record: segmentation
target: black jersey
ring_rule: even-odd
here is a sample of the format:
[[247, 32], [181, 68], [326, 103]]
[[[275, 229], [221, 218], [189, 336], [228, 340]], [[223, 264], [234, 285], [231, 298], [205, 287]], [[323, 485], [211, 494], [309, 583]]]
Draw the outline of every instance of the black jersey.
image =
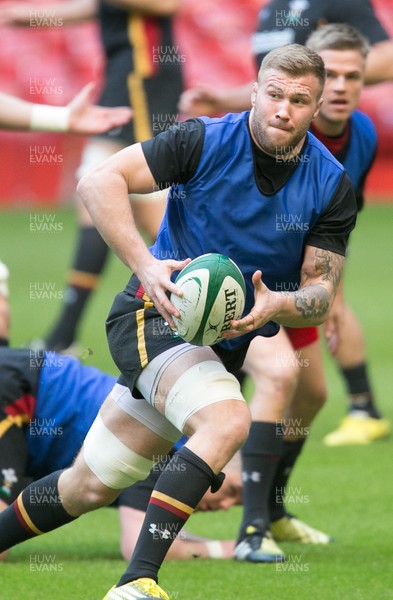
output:
[[168, 17], [156, 17], [143, 15], [138, 11], [116, 7], [101, 1], [99, 16], [102, 41], [106, 58], [104, 90], [99, 101], [100, 105], [112, 107], [123, 105], [130, 105], [134, 112], [131, 122], [107, 134], [111, 138], [130, 144], [147, 139], [163, 131], [177, 119], [177, 104], [183, 88], [182, 65], [184, 58], [174, 41], [172, 29], [172, 19]]
[[370, 45], [390, 38], [388, 34], [378, 19], [370, 0], [271, 0], [260, 10], [257, 27], [252, 39], [252, 47], [258, 68], [266, 54], [274, 48], [287, 44], [297, 43], [304, 44], [309, 36], [319, 25], [327, 23], [348, 23], [369, 39]]
[[27, 397], [35, 397], [37, 393], [39, 380], [40, 371], [42, 366], [42, 353], [38, 353], [27, 349], [13, 349], [5, 347], [0, 349], [0, 410], [4, 410], [5, 406]]

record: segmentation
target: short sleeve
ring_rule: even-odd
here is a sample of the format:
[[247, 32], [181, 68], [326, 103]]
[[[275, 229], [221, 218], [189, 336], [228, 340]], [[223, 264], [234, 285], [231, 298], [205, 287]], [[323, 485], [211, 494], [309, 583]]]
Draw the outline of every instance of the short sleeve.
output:
[[31, 368], [30, 363], [30, 359], [31, 351], [24, 349], [0, 348], [0, 406], [3, 407], [14, 402], [25, 394], [35, 394], [37, 390], [39, 377], [40, 368]]
[[173, 184], [181, 183], [185, 183], [192, 178], [197, 168], [199, 163], [203, 145], [205, 128], [203, 122], [199, 119], [191, 119], [187, 121], [176, 123], [165, 131], [153, 138], [141, 143], [142, 149], [149, 167], [158, 186], [163, 190]]
[[306, 244], [345, 256], [349, 236], [356, 224], [357, 210], [355, 192], [347, 174], [344, 172], [336, 191], [327, 207], [318, 220], [316, 224], [311, 230], [305, 242]]

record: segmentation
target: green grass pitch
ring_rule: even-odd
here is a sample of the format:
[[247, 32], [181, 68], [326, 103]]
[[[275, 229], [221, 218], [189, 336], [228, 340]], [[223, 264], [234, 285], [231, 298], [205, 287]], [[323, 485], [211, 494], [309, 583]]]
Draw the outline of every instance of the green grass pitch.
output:
[[[298, 544], [282, 544], [289, 560], [283, 565], [250, 565], [226, 561], [201, 560], [165, 563], [160, 574], [160, 584], [171, 596], [171, 600], [262, 600], [266, 599], [293, 600], [393, 600], [393, 519], [391, 505], [393, 497], [392, 444], [391, 439], [368, 447], [328, 449], [320, 442], [323, 435], [333, 429], [345, 411], [345, 390], [332, 361], [325, 355], [326, 371], [329, 388], [329, 401], [318, 417], [290, 483], [296, 494], [288, 509], [311, 524], [333, 535], [336, 541], [327, 547], [315, 547]], [[99, 600], [117, 580], [126, 565], [119, 555], [119, 528], [116, 509], [100, 509], [59, 530], [20, 545], [12, 550], [7, 561], [0, 564], [0, 600], [54, 600]], [[9, 266], [12, 314], [11, 341], [15, 347], [46, 333], [59, 310], [65, 273], [71, 258], [75, 236], [75, 219], [71, 208], [45, 212], [23, 211], [1, 213], [1, 259]], [[393, 239], [392, 235], [393, 205], [369, 205], [360, 216], [351, 244], [346, 273], [346, 296], [360, 318], [366, 335], [371, 375], [379, 405], [385, 416], [393, 420], [392, 390], [393, 322], [391, 310], [393, 298]], [[79, 334], [86, 364], [95, 365], [115, 374], [105, 339], [104, 321], [114, 296], [126, 283], [129, 274], [119, 260], [112, 256], [99, 290], [91, 301]], [[236, 535], [241, 509], [237, 507], [225, 513], [195, 514], [187, 528], [198, 534], [230, 539]]]

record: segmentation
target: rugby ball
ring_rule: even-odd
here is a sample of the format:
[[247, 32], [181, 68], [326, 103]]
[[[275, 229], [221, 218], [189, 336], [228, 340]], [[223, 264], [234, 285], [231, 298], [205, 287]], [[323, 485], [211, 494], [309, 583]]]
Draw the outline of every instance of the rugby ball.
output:
[[240, 318], [244, 310], [246, 291], [243, 275], [236, 264], [229, 258], [221, 254], [215, 253], [210, 253], [198, 257], [190, 262], [178, 275], [175, 282], [183, 293], [182, 297], [171, 294], [170, 300], [180, 314], [180, 318], [174, 318], [178, 335], [188, 342], [197, 346], [214, 345], [222, 339], [222, 333], [229, 328], [231, 320]]

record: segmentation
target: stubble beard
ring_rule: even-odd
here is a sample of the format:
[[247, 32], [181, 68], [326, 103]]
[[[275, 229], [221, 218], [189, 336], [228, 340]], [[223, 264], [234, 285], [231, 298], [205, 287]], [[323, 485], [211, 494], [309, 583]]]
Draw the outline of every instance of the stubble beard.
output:
[[303, 143], [304, 136], [306, 135], [308, 128], [292, 136], [285, 144], [279, 145], [273, 143], [264, 126], [254, 118], [251, 121], [251, 126], [254, 139], [260, 149], [267, 154], [273, 157], [281, 157], [285, 156], [286, 158], [297, 155], [301, 150]]

